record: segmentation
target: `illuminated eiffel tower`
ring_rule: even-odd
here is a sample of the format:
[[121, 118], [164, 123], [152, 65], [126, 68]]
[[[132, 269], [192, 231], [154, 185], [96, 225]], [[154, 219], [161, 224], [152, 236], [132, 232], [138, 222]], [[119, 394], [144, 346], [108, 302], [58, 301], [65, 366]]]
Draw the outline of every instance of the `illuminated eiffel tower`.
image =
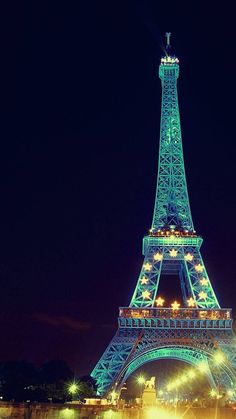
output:
[[[118, 330], [91, 374], [97, 382], [99, 395], [103, 395], [112, 390], [119, 391], [122, 385], [135, 370], [147, 362], [169, 358], [183, 361], [201, 369], [207, 376], [212, 386], [225, 388], [233, 394], [236, 381], [236, 342], [232, 329], [231, 308], [221, 308], [211, 284], [200, 251], [203, 240], [194, 229], [189, 202], [184, 164], [177, 90], [177, 81], [179, 74], [179, 60], [171, 53], [170, 40], [170, 33], [167, 33], [166, 55], [161, 59], [159, 71], [162, 87], [162, 101], [158, 177], [153, 222], [148, 236], [143, 238], [143, 250], [144, 260], [134, 293], [129, 306], [119, 308]], [[179, 275], [183, 299], [183, 308], [176, 301], [169, 307], [165, 307], [163, 299], [158, 294], [159, 281], [162, 273], [166, 275]]]

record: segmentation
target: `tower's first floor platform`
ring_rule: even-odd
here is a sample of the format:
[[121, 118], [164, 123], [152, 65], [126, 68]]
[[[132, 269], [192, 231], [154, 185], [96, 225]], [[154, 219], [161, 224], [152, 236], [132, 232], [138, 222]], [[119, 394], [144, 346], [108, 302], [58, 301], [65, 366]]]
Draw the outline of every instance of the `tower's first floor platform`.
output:
[[174, 310], [170, 308], [144, 308], [122, 307], [119, 310], [119, 315], [118, 322], [119, 328], [149, 328], [172, 329], [232, 329], [232, 320], [231, 309], [208, 309], [186, 308], [181, 308], [177, 310]]

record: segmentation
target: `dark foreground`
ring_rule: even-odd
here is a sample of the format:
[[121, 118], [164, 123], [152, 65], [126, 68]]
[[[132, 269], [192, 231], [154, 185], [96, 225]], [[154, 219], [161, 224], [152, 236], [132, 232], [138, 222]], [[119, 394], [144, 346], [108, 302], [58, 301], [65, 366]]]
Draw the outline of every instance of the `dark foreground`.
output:
[[231, 408], [193, 408], [179, 407], [176, 409], [172, 407], [160, 408], [162, 407], [141, 409], [135, 408], [131, 409], [131, 408], [118, 411], [113, 410], [106, 407], [93, 407], [77, 406], [75, 407], [63, 405], [45, 404], [35, 404], [31, 405], [23, 404], [15, 404], [0, 402], [0, 419], [82, 419], [88, 418], [105, 419], [172, 419], [226, 419], [236, 419], [236, 411]]

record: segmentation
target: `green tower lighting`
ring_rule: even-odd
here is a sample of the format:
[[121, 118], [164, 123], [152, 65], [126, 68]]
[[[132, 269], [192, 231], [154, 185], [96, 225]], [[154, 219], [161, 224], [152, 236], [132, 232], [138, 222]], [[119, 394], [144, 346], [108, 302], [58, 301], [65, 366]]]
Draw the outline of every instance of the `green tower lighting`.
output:
[[[92, 375], [97, 382], [99, 395], [103, 395], [111, 391], [119, 392], [119, 390], [128, 377], [147, 362], [162, 359], [176, 359], [190, 364], [206, 375], [212, 388], [216, 388], [219, 382], [226, 389], [232, 391], [236, 384], [236, 341], [232, 329], [231, 309], [221, 308], [210, 281], [200, 250], [203, 240], [195, 231], [191, 213], [185, 172], [177, 88], [177, 82], [179, 75], [179, 60], [171, 51], [170, 38], [171, 34], [167, 32], [166, 55], [161, 59], [159, 71], [162, 87], [161, 119], [157, 184], [153, 218], [150, 230], [143, 240], [143, 251], [144, 259], [134, 292], [128, 307], [119, 308], [118, 330], [99, 361], [93, 370]], [[179, 275], [183, 303], [176, 301], [168, 304], [159, 293], [159, 283], [162, 275]]]

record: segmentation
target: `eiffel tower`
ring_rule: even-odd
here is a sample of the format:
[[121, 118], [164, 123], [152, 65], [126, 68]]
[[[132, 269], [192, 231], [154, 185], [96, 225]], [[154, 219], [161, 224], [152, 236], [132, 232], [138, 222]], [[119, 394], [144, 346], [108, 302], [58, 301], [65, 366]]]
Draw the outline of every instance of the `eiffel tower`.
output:
[[[200, 251], [203, 240], [194, 230], [189, 201], [185, 172], [177, 91], [177, 80], [179, 76], [179, 59], [171, 52], [170, 33], [166, 33], [167, 41], [165, 56], [160, 60], [159, 75], [162, 85], [162, 99], [159, 156], [158, 174], [154, 214], [151, 228], [148, 235], [143, 238], [143, 250], [144, 260], [134, 293], [129, 306], [119, 308], [118, 330], [90, 375], [97, 381], [98, 393], [102, 396], [112, 390], [118, 392], [122, 385], [136, 369], [148, 362], [163, 359], [171, 359], [180, 360], [203, 370], [212, 386], [234, 393], [236, 381], [236, 339], [232, 330], [232, 317], [230, 308], [221, 308], [218, 301], [206, 270]], [[169, 307], [165, 307], [163, 298], [157, 294], [161, 274], [170, 275], [179, 275], [183, 300], [183, 307], [176, 301]]]

